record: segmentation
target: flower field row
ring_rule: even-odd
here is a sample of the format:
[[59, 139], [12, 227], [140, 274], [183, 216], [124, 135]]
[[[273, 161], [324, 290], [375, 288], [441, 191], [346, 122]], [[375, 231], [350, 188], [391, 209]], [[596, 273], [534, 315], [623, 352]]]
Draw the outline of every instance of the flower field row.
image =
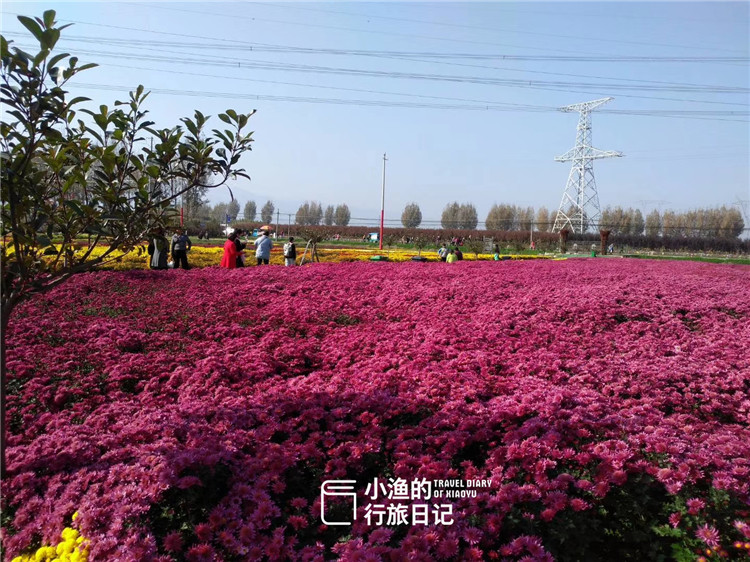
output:
[[[390, 250], [339, 248], [317, 249], [318, 256], [321, 263], [339, 263], [363, 261], [369, 261], [371, 257], [378, 255], [386, 256], [388, 261], [399, 262], [405, 262], [410, 261], [412, 257], [417, 255], [417, 251], [405, 250]], [[223, 252], [222, 247], [200, 246], [194, 245], [188, 256], [191, 266], [200, 268], [216, 266], [220, 263]], [[117, 254], [117, 261], [110, 263], [106, 268], [115, 270], [148, 269], [148, 256], [134, 251], [127, 254]], [[276, 244], [272, 250], [270, 261], [271, 265], [283, 265], [284, 261], [281, 244]], [[491, 260], [494, 256], [487, 254], [480, 254], [476, 256], [466, 253], [463, 258], [468, 261], [481, 260]], [[248, 265], [255, 265], [254, 250], [251, 243], [245, 253]], [[440, 261], [435, 251], [425, 251], [421, 253], [430, 261]], [[506, 255], [510, 259], [539, 259], [543, 256], [517, 255]], [[303, 245], [298, 251], [297, 264], [301, 260], [304, 249]], [[311, 261], [309, 252], [305, 262]]]
[[[298, 268], [197, 269], [166, 278], [156, 271], [86, 273], [18, 308], [8, 337], [9, 476], [3, 492], [3, 544], [6, 560], [57, 542], [74, 512], [80, 513], [73, 526], [88, 540], [88, 560], [507, 560], [750, 559], [750, 356], [750, 269], [740, 266], [624, 260], [548, 261], [414, 265], [351, 263]], [[453, 520], [423, 524], [373, 523], [366, 516], [367, 484], [377, 481], [487, 480], [490, 484], [465, 497], [446, 498]], [[321, 509], [335, 522], [348, 513], [344, 497], [322, 506], [321, 486], [325, 480], [356, 480], [358, 506], [349, 527], [323, 524]]]

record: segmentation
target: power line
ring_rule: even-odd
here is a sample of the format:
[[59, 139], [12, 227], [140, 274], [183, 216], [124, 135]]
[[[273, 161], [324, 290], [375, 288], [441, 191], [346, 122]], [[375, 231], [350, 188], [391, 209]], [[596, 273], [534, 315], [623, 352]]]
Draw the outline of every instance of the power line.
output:
[[633, 85], [598, 83], [579, 83], [571, 82], [515, 79], [408, 72], [367, 70], [354, 68], [296, 64], [271, 61], [232, 62], [217, 58], [207, 59], [163, 57], [152, 55], [127, 54], [93, 50], [81, 50], [80, 53], [98, 56], [194, 65], [200, 63], [236, 68], [248, 68], [309, 73], [414, 80], [423, 80], [443, 82], [465, 83], [500, 86], [545, 89], [554, 87], [565, 88], [605, 88], [609, 90], [643, 90], [652, 91], [735, 94], [746, 95], [750, 92], [750, 88], [729, 86], [703, 85], [671, 87], [646, 84]]
[[[291, 5], [277, 3], [259, 2], [251, 2], [251, 3], [279, 8], [303, 10], [317, 12], [340, 14], [373, 19], [382, 19], [392, 21], [400, 21], [457, 28], [482, 30], [496, 32], [507, 32], [520, 34], [571, 39], [580, 39], [579, 36], [535, 32], [523, 30], [516, 28], [498, 28], [483, 26], [452, 23], [428, 21], [417, 19], [388, 16], [355, 13], [338, 10], [331, 10], [319, 8], [312, 8], [307, 6]], [[711, 50], [729, 52], [737, 52], [733, 50], [701, 46], [655, 43], [586, 36], [586, 41], [595, 41], [636, 45], [654, 46], [678, 48]]]
[[[674, 56], [588, 55], [572, 56], [550, 55], [515, 55], [502, 53], [488, 54], [459, 52], [461, 53], [426, 51], [401, 51], [306, 47], [210, 38], [214, 40], [225, 41], [233, 44], [208, 43], [204, 42], [149, 41], [150, 46], [156, 45], [180, 48], [199, 48], [203, 50], [238, 50], [256, 52], [262, 52], [380, 57], [392, 58], [397, 57], [415, 57], [443, 59], [497, 60], [531, 62], [611, 62], [636, 63], [750, 63], [750, 56]], [[100, 43], [104, 40], [112, 44], [132, 45], [143, 46], [143, 40], [100, 37], [67, 35], [65, 39], [74, 41]], [[127, 28], [136, 31], [183, 36], [183, 34], [175, 34], [135, 28]], [[24, 36], [24, 33], [9, 31], [6, 35]], [[74, 22], [90, 25], [101, 25], [85, 22]]]
[[[164, 10], [187, 13], [192, 13], [217, 17], [225, 17], [233, 19], [244, 19], [309, 27], [314, 27], [362, 33], [380, 34], [407, 37], [411, 39], [415, 38], [464, 43], [514, 47], [518, 45], [494, 43], [479, 41], [393, 32], [325, 25], [321, 24], [294, 22], [251, 16], [246, 16], [235, 14], [226, 14], [161, 6], [153, 6]], [[715, 48], [708, 48], [691, 45], [677, 45], [609, 39], [602, 39], [587, 37], [587, 40], [648, 46], [685, 48], [710, 50], [728, 52], [738, 52], [733, 50]], [[580, 39], [580, 37], [527, 31], [519, 31], [515, 29], [484, 28], [480, 26], [467, 26], [471, 28], [484, 29], [496, 32], [509, 32], [549, 37]], [[388, 16], [364, 16], [382, 18], [395, 20], [404, 18], [396, 18]], [[403, 19], [409, 21], [417, 23], [435, 23], [421, 20], [413, 20]], [[446, 24], [440, 23], [436, 25], [445, 25], [457, 27], [465, 27], [461, 24]], [[523, 48], [549, 51], [549, 49], [524, 46]], [[561, 49], [554, 49], [558, 52], [566, 52]], [[294, 6], [289, 8], [298, 8]]]
[[[248, 44], [240, 43], [234, 46], [228, 45], [209, 45], [194, 43], [163, 41], [150, 41], [149, 47], [160, 47], [159, 52], [200, 56], [210, 49], [222, 50], [227, 49], [254, 52], [272, 52], [302, 54], [361, 56], [418, 62], [429, 64], [436, 64], [534, 74], [612, 80], [642, 84], [656, 84], [705, 88], [725, 88], [720, 86], [690, 83], [632, 78], [624, 78], [543, 71], [451, 62], [441, 59], [452, 58], [487, 58], [507, 60], [529, 60], [536, 59], [550, 61], [556, 60], [556, 57], [518, 57], [502, 55], [491, 55], [412, 53], [391, 51], [337, 50], [254, 43]], [[139, 51], [143, 50], [142, 41], [127, 39], [114, 39], [102, 37], [68, 36], [67, 41], [101, 44], [106, 43], [137, 47]], [[167, 50], [162, 47], [187, 48], [201, 48], [201, 54]], [[579, 60], [606, 62], [619, 60], [611, 57], [580, 57]], [[729, 103], [698, 100], [685, 100], [701, 103]], [[240, 63], [247, 62], [247, 59], [234, 58], [230, 59]], [[19, 32], [12, 32], [7, 35], [26, 36]], [[750, 61], [750, 58], [744, 58], [743, 61]], [[226, 61], [228, 57], [221, 57]]]
[[[492, 111], [540, 111], [533, 109], [510, 108], [492, 105], [446, 104], [433, 104], [410, 102], [403, 102], [384, 100], [373, 100], [307, 97], [303, 96], [284, 96], [257, 94], [216, 92], [165, 89], [161, 88], [147, 88], [150, 93], [195, 97], [209, 97], [266, 101], [358, 106], [451, 110]], [[678, 115], [654, 111], [650, 113], [644, 112], [637, 113], [633, 111], [633, 115], [731, 121], [748, 121], [741, 119], [720, 119], [719, 116], [739, 116], [740, 112], [710, 112], [709, 116], [702, 112], [697, 112], [697, 115], [692, 115], [688, 112], [683, 112]], [[84, 83], [79, 82], [74, 85], [92, 89], [127, 92], [133, 90], [130, 86]], [[741, 115], [748, 116], [750, 113], [746, 112]]]

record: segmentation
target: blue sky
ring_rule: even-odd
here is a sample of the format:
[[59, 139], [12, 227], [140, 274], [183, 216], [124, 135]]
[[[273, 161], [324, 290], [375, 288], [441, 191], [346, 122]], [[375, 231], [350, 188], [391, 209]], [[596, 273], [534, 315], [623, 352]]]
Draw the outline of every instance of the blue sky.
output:
[[[570, 167], [553, 159], [574, 146], [578, 114], [555, 111], [560, 106], [612, 96], [614, 100], [593, 113], [593, 145], [599, 149], [623, 151], [625, 157], [596, 161], [595, 172], [601, 204], [681, 210], [750, 200], [748, 2], [525, 2], [406, 3], [100, 2], [2, 2], [2, 33], [22, 46], [31, 46], [14, 15], [40, 15], [46, 8], [56, 9], [59, 22], [77, 22], [63, 33], [60, 48], [101, 66], [80, 75], [69, 91], [110, 105], [140, 83], [153, 92], [148, 107], [158, 126], [173, 126], [196, 109], [212, 116], [230, 107], [240, 111], [259, 110], [253, 118], [254, 150], [242, 161], [253, 179], [230, 185], [239, 202], [272, 200], [282, 213], [294, 213], [304, 200], [319, 200], [323, 205], [348, 203], [354, 217], [379, 218], [383, 153], [387, 151], [386, 219], [397, 222], [405, 204], [418, 202], [426, 222], [439, 219], [443, 207], [453, 200], [475, 204], [481, 221], [494, 202], [557, 209]], [[229, 199], [228, 192], [222, 188], [209, 195], [213, 203]]]

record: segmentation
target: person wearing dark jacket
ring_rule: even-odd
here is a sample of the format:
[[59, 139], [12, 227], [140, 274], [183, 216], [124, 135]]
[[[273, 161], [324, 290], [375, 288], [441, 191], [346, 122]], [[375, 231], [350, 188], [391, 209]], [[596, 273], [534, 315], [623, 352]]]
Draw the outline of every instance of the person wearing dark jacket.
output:
[[181, 266], [185, 270], [189, 269], [187, 253], [191, 248], [192, 244], [190, 239], [182, 228], [177, 228], [171, 240], [171, 254], [175, 269]]
[[245, 267], [244, 258], [244, 254], [243, 252], [246, 247], [246, 243], [243, 243], [240, 237], [244, 232], [243, 230], [239, 229], [235, 231], [236, 236], [235, 240], [235, 244], [237, 253], [236, 262], [236, 267]]
[[163, 228], [159, 227], [154, 232], [149, 240], [148, 251], [150, 258], [149, 264], [151, 269], [163, 270], [168, 268], [168, 260], [169, 244], [164, 234]]
[[294, 242], [294, 237], [290, 237], [288, 242], [283, 246], [283, 250], [285, 261], [285, 266], [296, 266], [296, 246]]

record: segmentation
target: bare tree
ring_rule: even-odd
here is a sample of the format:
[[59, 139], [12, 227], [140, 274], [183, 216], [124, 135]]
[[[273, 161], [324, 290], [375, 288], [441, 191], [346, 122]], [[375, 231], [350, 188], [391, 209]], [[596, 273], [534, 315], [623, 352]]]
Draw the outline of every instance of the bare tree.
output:
[[406, 205], [402, 213], [401, 219], [402, 225], [406, 228], [416, 228], [422, 223], [422, 214], [419, 205], [414, 202]]
[[257, 212], [256, 203], [253, 201], [249, 201], [245, 204], [244, 211], [244, 220], [251, 222], [255, 221]]
[[273, 216], [275, 209], [273, 202], [268, 200], [261, 210], [261, 218], [262, 222], [269, 224], [273, 221]]
[[442, 213], [441, 220], [441, 226], [445, 229], [458, 228], [459, 220], [459, 216], [460, 206], [456, 201], [447, 205], [444, 209]]
[[338, 226], [348, 226], [351, 219], [351, 212], [346, 204], [342, 204], [337, 206], [334, 214], [334, 224]]

